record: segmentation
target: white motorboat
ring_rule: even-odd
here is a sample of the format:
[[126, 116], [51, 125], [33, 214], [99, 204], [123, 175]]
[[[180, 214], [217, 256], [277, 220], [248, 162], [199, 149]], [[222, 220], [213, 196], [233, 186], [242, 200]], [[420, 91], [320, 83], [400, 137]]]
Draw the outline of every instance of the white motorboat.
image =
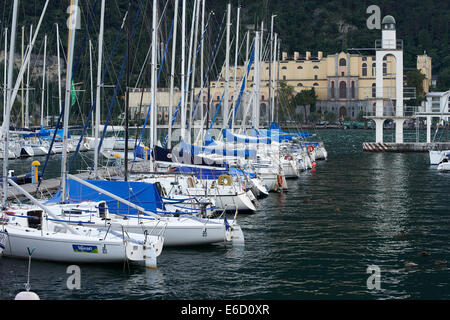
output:
[[443, 159], [445, 157], [450, 155], [450, 150], [430, 150], [429, 153], [430, 165], [438, 165]]
[[446, 156], [440, 161], [440, 163], [438, 165], [437, 170], [443, 172], [450, 172], [450, 158]]

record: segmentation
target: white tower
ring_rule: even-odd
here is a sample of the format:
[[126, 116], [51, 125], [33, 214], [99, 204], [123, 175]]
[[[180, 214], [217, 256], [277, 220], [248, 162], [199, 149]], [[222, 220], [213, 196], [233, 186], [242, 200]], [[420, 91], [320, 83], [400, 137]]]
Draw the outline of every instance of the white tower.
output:
[[[376, 113], [373, 119], [376, 124], [376, 143], [383, 143], [383, 124], [386, 119], [393, 119], [396, 127], [396, 143], [403, 143], [403, 124], [407, 117], [404, 117], [403, 108], [403, 50], [401, 41], [398, 43], [396, 36], [396, 23], [394, 18], [388, 15], [383, 18], [382, 23], [382, 34], [381, 45], [376, 44]], [[384, 113], [384, 101], [387, 99], [384, 93], [383, 68], [383, 64], [385, 56], [391, 56], [395, 57], [396, 64], [395, 77], [395, 115], [391, 116]]]

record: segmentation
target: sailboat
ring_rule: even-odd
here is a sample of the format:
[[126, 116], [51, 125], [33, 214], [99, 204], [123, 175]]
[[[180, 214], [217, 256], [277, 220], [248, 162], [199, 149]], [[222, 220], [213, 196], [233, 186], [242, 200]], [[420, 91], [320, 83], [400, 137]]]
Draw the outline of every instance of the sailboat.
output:
[[[62, 220], [69, 224], [88, 223], [90, 227], [101, 228], [108, 228], [115, 231], [123, 230], [130, 233], [138, 232], [142, 234], [153, 235], [164, 234], [164, 246], [179, 246], [213, 244], [218, 243], [244, 244], [244, 235], [236, 219], [212, 219], [200, 217], [197, 212], [192, 210], [189, 214], [181, 210], [170, 211], [162, 206], [158, 208], [150, 205], [161, 199], [154, 184], [124, 180], [126, 181], [83, 180], [71, 175], [67, 175], [66, 184], [62, 184], [59, 196], [52, 201], [44, 203], [50, 210]], [[103, 0], [99, 44], [101, 44], [104, 12], [104, 0]], [[144, 195], [146, 199], [142, 200], [142, 206], [135, 204], [137, 195]], [[97, 90], [97, 101], [100, 101], [99, 90]], [[154, 2], [154, 16], [156, 16], [156, 6]], [[94, 150], [98, 153], [98, 143]], [[156, 57], [154, 55], [151, 60], [155, 61]], [[76, 220], [68, 219], [75, 216]], [[71, 211], [70, 216], [65, 211]], [[156, 25], [156, 19], [152, 22]], [[119, 203], [121, 207], [115, 207]], [[156, 27], [153, 32], [156, 34]]]
[[[6, 176], [7, 161], [5, 161], [4, 167], [2, 224], [1, 228], [2, 240], [5, 244], [3, 250], [3, 255], [12, 257], [27, 258], [30, 250], [34, 250], [34, 258], [49, 261], [84, 263], [122, 262], [128, 260], [145, 264], [149, 268], [156, 268], [156, 258], [161, 254], [164, 239], [161, 235], [151, 236], [146, 234], [118, 233], [107, 229], [91, 228], [82, 226], [72, 227], [63, 220], [58, 218], [53, 212], [33, 198], [30, 194]], [[8, 184], [21, 191], [32, 203], [31, 205], [7, 205]], [[70, 34], [67, 79], [70, 83], [72, 76], [73, 49], [75, 38], [75, 31], [71, 29]], [[20, 71], [16, 85], [7, 105], [7, 115], [9, 115], [18, 89], [18, 84], [23, 76], [24, 68], [29, 62], [30, 52], [28, 52], [25, 62]], [[14, 4], [12, 24], [12, 39], [14, 39], [17, 22], [18, 0], [14, 0]], [[49, 2], [47, 0], [44, 6], [32, 44], [33, 45], [35, 41]], [[66, 93], [66, 115], [64, 129], [67, 133], [68, 113], [68, 102], [70, 98], [70, 88]], [[5, 134], [8, 138], [9, 116], [6, 117]], [[65, 185], [65, 171], [62, 170], [62, 185]], [[63, 169], [65, 165], [65, 152], [63, 152]], [[66, 144], [66, 133], [62, 142]], [[14, 49], [14, 42], [12, 42], [11, 53]], [[75, 8], [79, 1], [75, 0]], [[70, 14], [78, 14], [76, 10]], [[12, 73], [9, 74], [11, 80]]]

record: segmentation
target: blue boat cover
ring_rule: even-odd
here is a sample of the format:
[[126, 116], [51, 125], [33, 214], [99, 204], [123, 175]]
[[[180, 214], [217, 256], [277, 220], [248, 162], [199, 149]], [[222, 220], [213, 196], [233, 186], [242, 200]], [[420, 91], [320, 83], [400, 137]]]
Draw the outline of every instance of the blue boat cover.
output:
[[250, 149], [225, 149], [219, 146], [214, 147], [214, 146], [207, 147], [205, 146], [198, 146], [189, 144], [181, 140], [180, 147], [181, 152], [186, 151], [193, 155], [197, 155], [201, 153], [210, 154], [216, 154], [226, 156], [234, 156], [243, 157], [247, 158], [256, 157], [256, 150]]
[[232, 167], [220, 169], [210, 168], [193, 167], [187, 166], [181, 166], [183, 167], [178, 167], [171, 170], [171, 172], [180, 173], [190, 173], [195, 174], [198, 179], [210, 180], [214, 180], [219, 178], [222, 174], [229, 175], [246, 175], [251, 178], [255, 178], [256, 174], [249, 173], [243, 170]]
[[[136, 205], [142, 207], [147, 211], [156, 213], [157, 209], [165, 210], [162, 199], [155, 184], [140, 182], [118, 181], [92, 180], [84, 180], [93, 185], [111, 193]], [[138, 214], [137, 210], [126, 205], [108, 196], [78, 182], [69, 178], [66, 182], [67, 198], [70, 203], [78, 203], [84, 201], [106, 201], [110, 213], [117, 214]], [[61, 200], [61, 190], [59, 190], [52, 199], [45, 203], [59, 203]]]

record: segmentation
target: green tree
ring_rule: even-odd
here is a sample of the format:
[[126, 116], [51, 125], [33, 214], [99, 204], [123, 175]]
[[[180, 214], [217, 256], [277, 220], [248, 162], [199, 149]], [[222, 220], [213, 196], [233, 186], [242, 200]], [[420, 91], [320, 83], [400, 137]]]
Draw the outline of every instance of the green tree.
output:
[[331, 122], [330, 123], [338, 121], [337, 120], [337, 116], [334, 112], [330, 112], [326, 111], [324, 114], [324, 117], [325, 121]]
[[[296, 94], [293, 100], [295, 107], [299, 106], [303, 106], [304, 110], [304, 122], [308, 122], [306, 117], [307, 113], [306, 109], [308, 105], [311, 106], [315, 105], [315, 104], [317, 100], [317, 96], [315, 92], [314, 88], [313, 88], [309, 90], [303, 90]], [[314, 112], [312, 109], [309, 111]]]
[[421, 103], [424, 99], [424, 95], [423, 82], [425, 78], [425, 76], [421, 71], [416, 69], [417, 70], [413, 70], [406, 72], [407, 82], [407, 86], [410, 87], [414, 87], [416, 90], [416, 99], [413, 99], [406, 102], [407, 105], [420, 105]]

